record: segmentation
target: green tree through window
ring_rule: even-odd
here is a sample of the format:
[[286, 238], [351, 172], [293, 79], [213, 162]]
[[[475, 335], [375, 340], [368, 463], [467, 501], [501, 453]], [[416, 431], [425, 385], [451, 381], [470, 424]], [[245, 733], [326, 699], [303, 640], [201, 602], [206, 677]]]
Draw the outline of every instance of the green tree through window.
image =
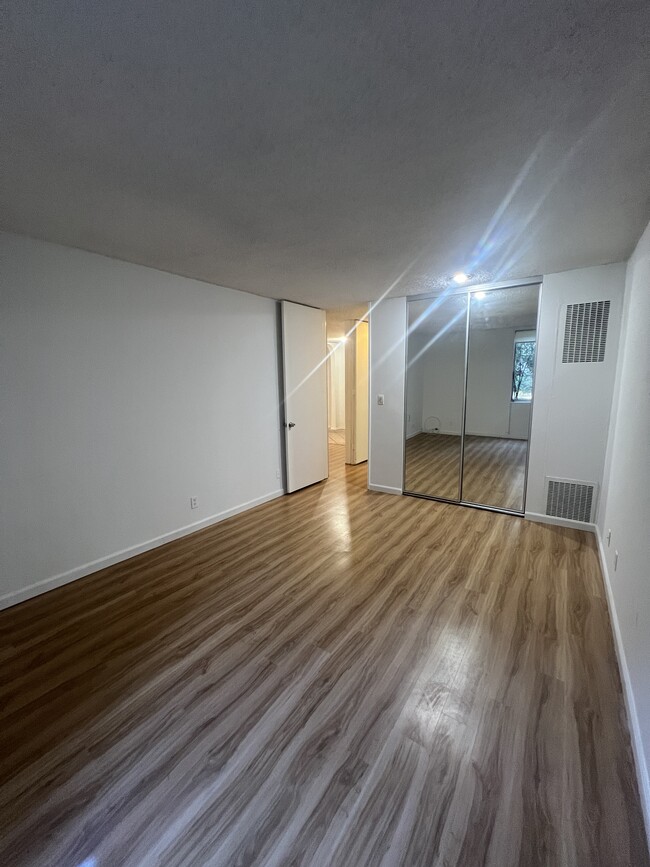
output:
[[512, 384], [512, 395], [511, 399], [514, 401], [530, 401], [532, 396], [535, 354], [535, 341], [519, 341], [515, 342]]

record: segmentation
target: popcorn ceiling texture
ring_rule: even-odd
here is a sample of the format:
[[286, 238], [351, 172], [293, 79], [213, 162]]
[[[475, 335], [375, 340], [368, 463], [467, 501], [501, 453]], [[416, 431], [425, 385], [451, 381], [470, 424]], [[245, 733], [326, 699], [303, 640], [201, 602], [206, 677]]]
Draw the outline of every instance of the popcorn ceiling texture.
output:
[[120, 2], [85, 4], [68, 0], [8, 0], [0, 47], [3, 57], [1, 171], [3, 228], [247, 291], [329, 307], [375, 299], [390, 287], [398, 295], [440, 288], [457, 269], [488, 279], [525, 276], [626, 259], [648, 220], [650, 64], [645, 41], [650, 28], [648, 0], [534, 4], [511, 0], [354, 2], [338, 0], [316, 3], [233, 0], [229, 2]]

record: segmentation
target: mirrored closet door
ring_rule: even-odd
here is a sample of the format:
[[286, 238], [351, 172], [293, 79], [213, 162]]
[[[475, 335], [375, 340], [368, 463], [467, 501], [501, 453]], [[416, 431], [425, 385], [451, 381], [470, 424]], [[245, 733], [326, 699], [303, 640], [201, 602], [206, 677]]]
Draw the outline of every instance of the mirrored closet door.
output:
[[410, 300], [407, 305], [408, 319], [404, 489], [406, 493], [516, 513], [524, 512], [529, 433], [533, 398], [539, 283], [495, 288], [475, 288], [467, 292]]
[[463, 457], [461, 433], [464, 409], [466, 339], [468, 296], [464, 294], [408, 302], [405, 472], [405, 490], [452, 501], [460, 501], [461, 466]]

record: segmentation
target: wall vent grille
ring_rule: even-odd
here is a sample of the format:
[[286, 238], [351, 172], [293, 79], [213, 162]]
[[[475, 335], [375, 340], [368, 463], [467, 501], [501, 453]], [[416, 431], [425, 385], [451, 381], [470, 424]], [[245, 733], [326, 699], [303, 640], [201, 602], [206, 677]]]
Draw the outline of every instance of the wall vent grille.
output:
[[600, 362], [604, 361], [610, 306], [610, 300], [567, 305], [563, 350], [562, 363], [581, 363]]
[[547, 479], [547, 490], [546, 515], [577, 521], [592, 523], [595, 509], [597, 487], [596, 483], [557, 479]]

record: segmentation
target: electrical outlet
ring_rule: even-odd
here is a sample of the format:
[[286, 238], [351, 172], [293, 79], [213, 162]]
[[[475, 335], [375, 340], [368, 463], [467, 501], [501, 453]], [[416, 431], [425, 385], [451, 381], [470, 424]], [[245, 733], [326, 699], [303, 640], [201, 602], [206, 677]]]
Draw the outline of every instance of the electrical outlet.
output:
[[617, 550], [615, 550], [614, 555], [614, 571], [616, 571], [617, 570], [619, 554]]
[[280, 469], [276, 469], [276, 479], [278, 479], [278, 481], [281, 477], [281, 474]]
[[197, 509], [198, 507], [198, 497], [194, 496], [190, 498], [190, 508], [193, 509]]
[[611, 543], [612, 531], [611, 529], [608, 530], [607, 539], [607, 546], [609, 547]]
[[377, 405], [380, 406], [384, 406], [385, 401], [384, 400], [384, 395], [382, 394], [378, 394], [377, 399]]

